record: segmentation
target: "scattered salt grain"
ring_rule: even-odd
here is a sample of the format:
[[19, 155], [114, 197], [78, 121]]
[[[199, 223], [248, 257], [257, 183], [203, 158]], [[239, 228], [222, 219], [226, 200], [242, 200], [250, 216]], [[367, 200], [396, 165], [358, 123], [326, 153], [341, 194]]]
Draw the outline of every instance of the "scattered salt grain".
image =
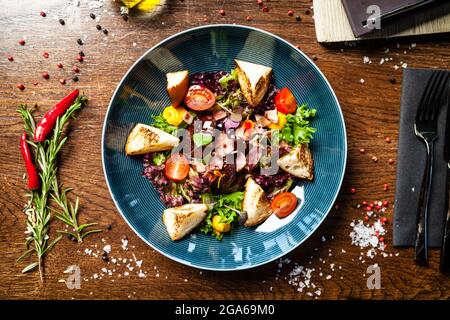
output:
[[121, 239], [122, 245], [122, 249], [126, 251], [127, 249], [128, 251], [128, 240], [126, 239]]
[[110, 253], [112, 249], [111, 245], [106, 245], [105, 247], [104, 245], [103, 251], [108, 254]]

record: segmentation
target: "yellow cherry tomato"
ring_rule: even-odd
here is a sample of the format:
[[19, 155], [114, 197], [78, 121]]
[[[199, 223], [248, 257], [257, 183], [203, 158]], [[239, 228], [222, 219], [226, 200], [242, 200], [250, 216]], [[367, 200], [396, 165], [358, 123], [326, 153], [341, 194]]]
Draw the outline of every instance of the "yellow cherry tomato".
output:
[[184, 108], [180, 107], [176, 108], [172, 106], [171, 106], [164, 108], [163, 114], [162, 114], [164, 119], [170, 124], [175, 126], [179, 126], [182, 122], [186, 111]]
[[225, 223], [221, 222], [221, 217], [218, 215], [214, 215], [212, 219], [212, 225], [214, 229], [217, 233], [222, 233], [230, 231], [231, 227], [230, 223]]
[[278, 123], [272, 123], [267, 126], [271, 129], [280, 130], [285, 126], [287, 121], [286, 119], [286, 115], [280, 112], [277, 112], [278, 119]]

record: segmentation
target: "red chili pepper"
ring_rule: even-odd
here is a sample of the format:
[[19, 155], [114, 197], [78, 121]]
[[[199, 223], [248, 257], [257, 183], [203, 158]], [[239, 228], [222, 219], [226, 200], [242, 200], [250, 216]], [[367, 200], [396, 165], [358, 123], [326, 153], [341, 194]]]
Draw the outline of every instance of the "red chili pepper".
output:
[[244, 131], [250, 130], [254, 128], [254, 124], [253, 121], [249, 120], [245, 120], [247, 121], [244, 121]]
[[27, 173], [28, 179], [28, 189], [33, 190], [38, 189], [40, 184], [39, 181], [39, 176], [37, 172], [37, 170], [33, 162], [33, 158], [27, 142], [27, 136], [25, 132], [24, 132], [20, 140], [20, 147], [23, 159], [24, 159], [26, 166]]
[[37, 126], [34, 135], [34, 140], [37, 142], [43, 142], [46, 138], [48, 134], [52, 131], [56, 123], [58, 117], [64, 114], [65, 112], [71, 105], [79, 95], [79, 91], [80, 90], [76, 89], [58, 103], [51, 109], [45, 114]]

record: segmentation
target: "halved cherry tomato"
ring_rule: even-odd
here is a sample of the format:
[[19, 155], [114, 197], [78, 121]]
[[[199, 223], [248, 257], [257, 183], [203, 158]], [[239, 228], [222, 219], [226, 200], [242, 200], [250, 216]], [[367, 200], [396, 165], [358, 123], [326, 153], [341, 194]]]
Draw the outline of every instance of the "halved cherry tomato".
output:
[[184, 180], [188, 176], [190, 168], [189, 163], [185, 156], [179, 153], [175, 153], [168, 158], [165, 163], [165, 170], [164, 172], [166, 177], [171, 180], [177, 182]]
[[212, 107], [215, 103], [215, 97], [212, 91], [205, 87], [200, 85], [192, 85], [189, 89], [184, 101], [185, 101], [186, 106], [195, 111], [203, 111], [208, 109]]
[[297, 107], [297, 103], [295, 98], [291, 91], [287, 88], [285, 87], [280, 90], [275, 97], [275, 104], [278, 111], [285, 114], [293, 113], [295, 112]]
[[293, 193], [289, 192], [284, 192], [279, 194], [272, 200], [271, 204], [271, 208], [277, 217], [282, 218], [286, 217], [289, 215], [293, 212], [297, 205], [297, 198]]

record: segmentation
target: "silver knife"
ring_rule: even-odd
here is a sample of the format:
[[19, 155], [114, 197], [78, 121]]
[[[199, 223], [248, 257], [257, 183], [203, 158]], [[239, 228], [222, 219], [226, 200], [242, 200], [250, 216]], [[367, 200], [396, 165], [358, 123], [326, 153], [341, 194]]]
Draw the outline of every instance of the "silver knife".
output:
[[450, 88], [448, 88], [449, 95], [448, 100], [447, 115], [445, 132], [444, 153], [444, 159], [447, 163], [447, 213], [446, 217], [441, 251], [440, 266], [440, 270], [443, 272], [450, 272], [450, 193], [449, 195], [450, 189]]

